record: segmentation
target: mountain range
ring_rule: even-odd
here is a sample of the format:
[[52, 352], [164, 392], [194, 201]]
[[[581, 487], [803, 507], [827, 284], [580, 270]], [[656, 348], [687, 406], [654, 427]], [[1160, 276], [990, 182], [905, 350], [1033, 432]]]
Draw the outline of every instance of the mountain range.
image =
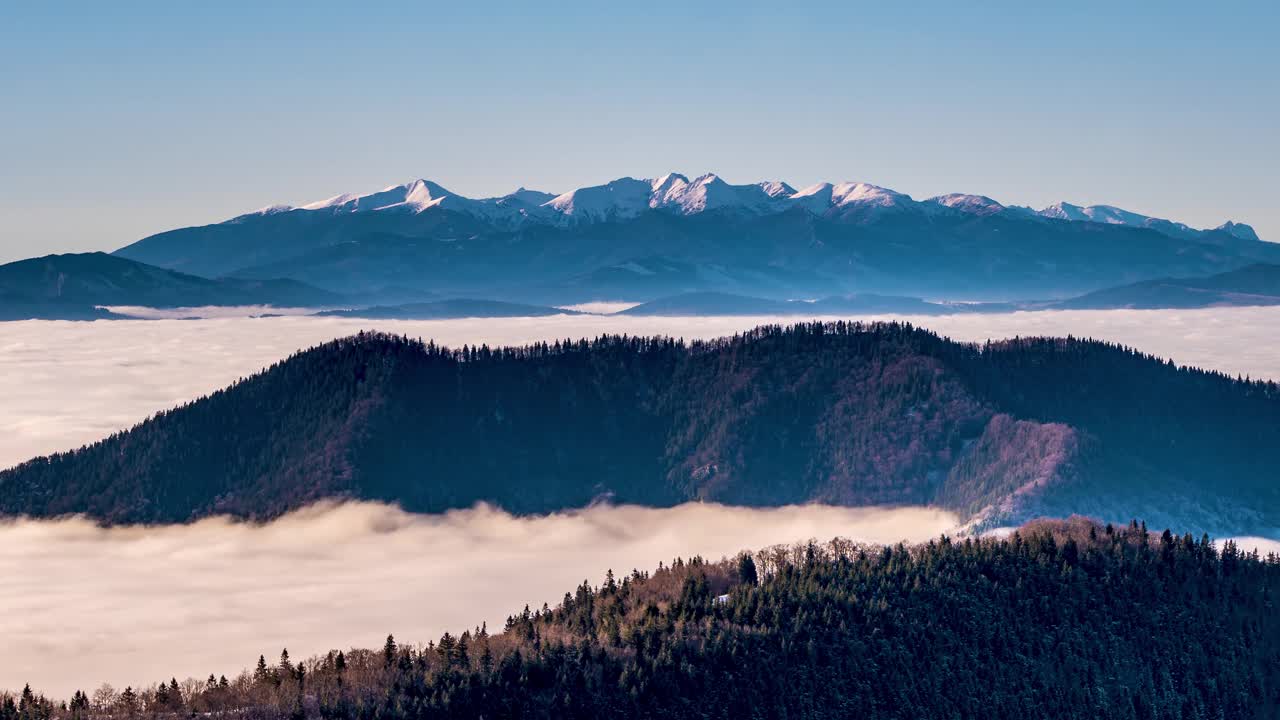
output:
[[76, 451], [36, 459], [0, 473], [0, 514], [44, 516], [83, 513], [106, 522], [179, 522], [220, 513], [263, 520], [327, 497], [395, 502], [412, 511], [437, 512], [485, 501], [517, 513], [540, 513], [580, 507], [601, 499], [661, 507], [696, 500], [762, 507], [811, 502], [851, 505], [928, 504], [953, 510], [976, 528], [1015, 523], [1031, 517], [1082, 514], [1109, 520], [1140, 517], [1151, 523], [1225, 535], [1275, 535], [1280, 525], [1280, 490], [1274, 479], [1280, 456], [1280, 387], [1189, 369], [1110, 344], [1074, 339], [1028, 338], [979, 346], [949, 341], [908, 325], [835, 323], [764, 327], [733, 338], [687, 345], [668, 338], [615, 337], [514, 348], [469, 347], [454, 351], [393, 336], [362, 334], [306, 350], [218, 393], [155, 416], [136, 427]]
[[[0, 320], [43, 319], [128, 319], [129, 306], [173, 308], [249, 305], [317, 308], [316, 315], [381, 319], [435, 319], [551, 316], [582, 313], [554, 306], [470, 298], [433, 298], [429, 292], [386, 291], [372, 295], [342, 295], [290, 280], [207, 279], [100, 253], [50, 256], [0, 265]], [[1280, 265], [1256, 264], [1207, 277], [1165, 278], [1109, 288], [1062, 300], [1006, 302], [931, 302], [920, 298], [866, 293], [826, 297], [810, 301], [776, 299], [711, 291], [667, 295], [618, 312], [630, 316], [686, 316], [749, 315], [815, 318], [881, 314], [930, 315], [1057, 309], [1183, 308], [1280, 305]], [[413, 302], [396, 302], [408, 296]]]
[[[326, 213], [393, 212], [422, 213], [432, 209], [447, 209], [508, 226], [530, 223], [567, 224], [633, 218], [654, 209], [685, 216], [720, 210], [747, 215], [777, 214], [797, 207], [822, 216], [867, 219], [883, 213], [912, 212], [935, 215], [956, 212], [978, 216], [1009, 213], [1023, 216], [1153, 229], [1172, 237], [1200, 238], [1212, 231], [1193, 229], [1186, 224], [1149, 216], [1108, 205], [1081, 206], [1060, 202], [1039, 210], [1017, 206], [1006, 206], [987, 196], [956, 193], [916, 201], [906, 194], [864, 182], [818, 183], [798, 190], [779, 180], [732, 186], [713, 173], [691, 179], [676, 172], [654, 179], [621, 178], [603, 185], [577, 189], [560, 195], [520, 188], [508, 195], [475, 200], [458, 195], [429, 180], [419, 179], [363, 195], [345, 194], [300, 206], [274, 205], [236, 218], [231, 222], [301, 210]], [[1213, 229], [1244, 241], [1259, 241], [1256, 231], [1246, 224], [1229, 221]]]
[[982, 195], [950, 194], [918, 201], [903, 193], [861, 182], [821, 183], [798, 190], [779, 180], [735, 186], [712, 174], [692, 179], [674, 173], [653, 179], [626, 178], [557, 195], [524, 189], [497, 198], [467, 199], [429, 180], [417, 180], [369, 194], [347, 194], [299, 206], [272, 206], [211, 225], [174, 230], [150, 236], [116, 251], [117, 256], [201, 276], [296, 280], [339, 293], [373, 293], [391, 288], [453, 296], [555, 305], [594, 300], [646, 301], [686, 292], [722, 292], [785, 299], [861, 293], [992, 300], [1058, 298], [1160, 277], [1205, 275], [1237, 269], [1256, 262], [1280, 262], [1280, 245], [1261, 241], [1248, 225], [1232, 222], [1204, 230], [1111, 207], [1058, 204], [1038, 211], [1003, 204]]
[[696, 292], [664, 297], [623, 310], [617, 314], [644, 316], [728, 316], [759, 315], [807, 317], [868, 315], [872, 314], [931, 315], [1047, 310], [1106, 309], [1173, 309], [1280, 305], [1280, 265], [1258, 263], [1240, 269], [1203, 277], [1157, 279], [1108, 288], [1063, 300], [965, 303], [925, 301], [919, 298], [867, 294], [829, 297], [811, 301], [781, 300], [713, 292]]
[[0, 319], [93, 319], [122, 317], [101, 308], [106, 306], [187, 307], [210, 305], [324, 306], [346, 301], [342, 296], [289, 279], [276, 279], [206, 278], [144, 264], [102, 253], [83, 253], [46, 256], [0, 265]]
[[1163, 278], [1097, 291], [1056, 303], [1052, 307], [1064, 309], [1161, 308], [1189, 308], [1250, 305], [1255, 306], [1280, 305], [1280, 265], [1268, 264], [1255, 264], [1234, 271], [1196, 278]]

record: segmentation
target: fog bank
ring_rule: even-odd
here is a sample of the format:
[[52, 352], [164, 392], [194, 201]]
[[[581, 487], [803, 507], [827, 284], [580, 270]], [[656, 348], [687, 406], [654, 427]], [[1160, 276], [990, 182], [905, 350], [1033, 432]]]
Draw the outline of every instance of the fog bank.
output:
[[[685, 318], [575, 316], [418, 321], [299, 317], [87, 322], [47, 321], [0, 322], [0, 468], [40, 455], [70, 449], [133, 425], [150, 414], [215, 390], [303, 348], [363, 329], [378, 329], [455, 346], [484, 343], [492, 346], [613, 333], [709, 338], [727, 335], [767, 323], [793, 324], [798, 318], [754, 317]], [[1180, 363], [1256, 377], [1280, 378], [1280, 308], [1226, 308], [1202, 310], [1136, 311], [1058, 311], [901, 318], [959, 340], [979, 341], [1023, 335], [1077, 335], [1121, 342]]]
[[20, 689], [24, 683], [60, 697], [110, 681], [116, 688], [213, 673], [232, 675], [253, 664], [260, 652], [273, 660], [285, 646], [296, 659], [336, 648], [378, 647], [389, 632], [404, 642], [421, 643], [486, 622], [494, 631], [525, 605], [553, 604], [585, 579], [598, 586], [609, 568], [621, 574], [696, 554], [712, 559], [774, 544], [841, 536], [868, 542], [924, 541], [955, 528], [956, 517], [936, 509], [797, 506], [767, 510], [692, 503], [669, 509], [603, 506], [547, 516], [519, 518], [486, 506], [438, 515], [415, 515], [376, 503], [313, 506], [260, 526], [213, 518], [186, 525], [103, 529], [81, 519], [0, 523], [0, 688]]
[[[1264, 557], [1270, 554], [1280, 555], [1280, 539], [1274, 539], [1259, 537], [1247, 537], [1242, 537], [1230, 538], [1243, 552], [1249, 553], [1255, 552]], [[1218, 547], [1221, 548], [1221, 542]]]

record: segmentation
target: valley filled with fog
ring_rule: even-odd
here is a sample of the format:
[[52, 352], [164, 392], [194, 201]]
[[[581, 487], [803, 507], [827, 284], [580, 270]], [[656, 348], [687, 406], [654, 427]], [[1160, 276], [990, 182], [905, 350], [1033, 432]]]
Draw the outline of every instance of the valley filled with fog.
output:
[[[363, 330], [380, 330], [458, 347], [464, 344], [517, 345], [535, 341], [598, 336], [602, 334], [667, 335], [689, 339], [722, 337], [766, 323], [791, 324], [798, 318], [754, 317], [683, 317], [567, 316], [417, 321], [297, 317], [224, 317], [195, 320], [107, 321], [25, 321], [0, 323], [0, 456], [0, 467], [7, 467], [38, 455], [71, 449], [129, 427], [153, 413], [212, 392], [309, 346]], [[1187, 365], [1258, 378], [1280, 379], [1280, 356], [1275, 328], [1280, 327], [1280, 308], [1252, 307], [1192, 310], [1055, 311], [874, 319], [902, 319], [964, 342], [1034, 335], [1072, 335], [1118, 342]]]
[[[603, 506], [543, 517], [517, 518], [489, 507], [424, 517], [373, 503], [313, 507], [261, 526], [211, 519], [184, 526], [100, 528], [78, 519], [0, 523], [0, 632], [7, 652], [0, 658], [0, 689], [28, 683], [61, 696], [108, 681], [120, 687], [164, 680], [175, 671], [191, 675], [235, 674], [265, 653], [270, 661], [286, 645], [295, 658], [335, 648], [378, 646], [389, 631], [405, 642], [422, 642], [487, 621], [492, 629], [525, 604], [554, 603], [581, 581], [601, 582], [607, 568], [621, 574], [694, 553], [714, 558], [777, 543], [842, 536], [868, 542], [920, 541], [956, 528], [956, 517], [936, 509], [799, 507], [760, 511], [701, 504], [660, 510]], [[532, 319], [388, 321], [303, 317], [222, 317], [194, 320], [0, 323], [0, 467], [96, 440], [162, 410], [225, 386], [305, 347], [364, 329], [376, 329], [453, 346], [483, 343], [491, 346], [615, 333], [710, 338], [789, 319], [750, 317], [693, 318], [557, 316]], [[1280, 378], [1275, 328], [1280, 327], [1280, 307], [1172, 311], [1067, 311], [905, 318], [954, 339], [973, 341], [1032, 335], [1072, 335], [1117, 341], [1186, 364], [1260, 378]], [[1274, 548], [1267, 540], [1250, 539], [1255, 546]]]
[[82, 520], [0, 522], [0, 637], [5, 637], [5, 652], [0, 655], [0, 686], [22, 687], [23, 682], [63, 697], [106, 681], [120, 688], [166, 680], [175, 672], [202, 678], [211, 673], [233, 676], [265, 653], [271, 662], [285, 646], [298, 659], [336, 648], [379, 647], [388, 632], [410, 644], [436, 639], [446, 630], [457, 633], [486, 621], [492, 631], [525, 605], [557, 604], [565, 592], [587, 580], [599, 586], [609, 568], [619, 576], [696, 554], [713, 559], [775, 544], [840, 536], [867, 542], [923, 541], [956, 527], [951, 514], [927, 508], [866, 509], [813, 506], [757, 510], [696, 503], [666, 509], [603, 507], [523, 519], [486, 507], [437, 515], [414, 515], [380, 504], [317, 505], [260, 526], [210, 518], [190, 525], [104, 529]]

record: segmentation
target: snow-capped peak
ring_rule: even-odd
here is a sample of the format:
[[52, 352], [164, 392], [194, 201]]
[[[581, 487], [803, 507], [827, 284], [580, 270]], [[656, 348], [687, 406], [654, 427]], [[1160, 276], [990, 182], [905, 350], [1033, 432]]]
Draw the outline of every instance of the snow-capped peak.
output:
[[717, 209], [723, 209], [756, 214], [779, 208], [780, 188], [791, 189], [783, 183], [762, 183], [746, 185], [731, 185], [715, 174], [709, 173], [690, 181], [683, 175], [672, 173], [654, 181], [654, 191], [650, 199], [650, 207], [664, 209], [686, 215]]
[[301, 206], [302, 210], [331, 210], [335, 212], [361, 212], [401, 208], [416, 212], [438, 205], [447, 197], [459, 197], [434, 182], [418, 179], [403, 184], [391, 186], [377, 192], [364, 195], [345, 194]]
[[664, 193], [675, 187], [683, 186], [689, 184], [688, 178], [682, 174], [672, 172], [655, 179], [651, 181], [651, 186], [654, 193]]
[[1007, 207], [987, 196], [961, 193], [951, 193], [930, 198], [925, 201], [972, 215], [985, 216], [1003, 212]]
[[763, 191], [767, 195], [773, 198], [783, 198], [791, 196], [797, 193], [795, 189], [785, 182], [781, 181], [764, 181], [757, 184]]
[[1151, 229], [1173, 237], [1193, 238], [1200, 232], [1182, 223], [1149, 216], [1108, 205], [1080, 206], [1065, 202], [1060, 202], [1036, 212], [1042, 217], [1077, 222], [1091, 222]]
[[1041, 215], [1046, 217], [1076, 221], [1085, 221], [1141, 227], [1148, 221], [1156, 219], [1113, 206], [1105, 205], [1095, 205], [1083, 207], [1064, 202], [1061, 202], [1050, 206], [1041, 211]]
[[[576, 189], [559, 195], [520, 188], [506, 195], [477, 200], [460, 196], [429, 180], [418, 179], [366, 194], [344, 194], [297, 207], [274, 205], [232, 219], [240, 223], [264, 216], [303, 211], [341, 213], [404, 211], [416, 214], [436, 208], [467, 214], [507, 228], [530, 222], [559, 222], [574, 223], [633, 218], [651, 210], [686, 216], [711, 211], [750, 216], [770, 214], [798, 208], [818, 216], [856, 222], [871, 222], [887, 213], [914, 212], [933, 216], [953, 211], [981, 217], [1006, 212], [1018, 215], [1074, 222], [1101, 223], [1151, 229], [1173, 237], [1195, 239], [1207, 232], [1165, 219], [1151, 217], [1108, 205], [1079, 206], [1063, 201], [1037, 211], [1019, 206], [1006, 206], [987, 196], [957, 193], [941, 195], [919, 202], [900, 192], [866, 182], [818, 183], [797, 190], [778, 179], [734, 186], [712, 172], [691, 179], [683, 174], [672, 172], [653, 179], [620, 178], [604, 184]], [[1228, 222], [1214, 229], [1244, 240], [1258, 240], [1257, 234], [1247, 224]]]
[[828, 197], [834, 185], [828, 182], [821, 182], [802, 188], [791, 195], [792, 199], [797, 199], [805, 197]]
[[889, 189], [863, 182], [844, 182], [837, 184], [821, 182], [794, 192], [788, 199], [791, 205], [802, 208], [814, 214], [847, 218], [869, 219], [882, 213], [915, 209], [919, 205], [907, 195]]
[[731, 185], [712, 172], [691, 179], [684, 174], [672, 172], [649, 180], [622, 178], [603, 185], [579, 189], [553, 199], [545, 205], [570, 220], [597, 219], [608, 217], [626, 218], [635, 216], [649, 208], [688, 216], [710, 210], [725, 210], [756, 214], [783, 209], [786, 198], [794, 191], [784, 183], [770, 182], [747, 185]]
[[882, 207], [889, 207], [908, 204], [913, 202], [911, 198], [904, 194], [878, 186], [861, 182], [846, 182], [833, 186], [832, 191], [833, 203], [839, 206], [844, 206], [854, 204], [869, 204]]
[[295, 207], [285, 204], [273, 204], [238, 216], [236, 219], [254, 216], [261, 216], [272, 215], [292, 211]]
[[649, 205], [650, 196], [654, 190], [653, 182], [625, 177], [601, 185], [582, 188], [565, 193], [547, 202], [544, 206], [559, 213], [566, 219], [579, 220], [597, 220], [613, 217], [633, 217]]
[[1072, 221], [1089, 221], [1092, 219], [1084, 213], [1082, 207], [1065, 202], [1059, 202], [1042, 209], [1036, 213], [1043, 217]]
[[664, 204], [668, 198], [675, 197], [686, 191], [690, 184], [687, 177], [678, 173], [669, 173], [651, 181], [651, 191], [649, 205], [655, 207]]

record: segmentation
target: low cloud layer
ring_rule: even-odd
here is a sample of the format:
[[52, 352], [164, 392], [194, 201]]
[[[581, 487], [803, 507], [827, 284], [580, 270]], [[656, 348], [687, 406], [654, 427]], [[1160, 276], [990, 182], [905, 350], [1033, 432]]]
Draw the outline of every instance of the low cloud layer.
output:
[[1241, 550], [1247, 553], [1255, 552], [1264, 557], [1268, 555], [1273, 554], [1280, 556], [1280, 540], [1258, 537], [1240, 537], [1231, 539]]
[[608, 568], [620, 574], [695, 554], [714, 559], [774, 544], [841, 536], [868, 542], [924, 541], [955, 528], [957, 518], [940, 510], [919, 508], [879, 509], [808, 506], [761, 510], [695, 503], [668, 509], [604, 506], [548, 516], [520, 518], [486, 507], [437, 515], [413, 515], [381, 504], [353, 503], [308, 508], [261, 526], [210, 518], [190, 525], [102, 529], [81, 519], [0, 523], [0, 615], [0, 688], [20, 688], [24, 683], [60, 697], [110, 681], [118, 689], [178, 677], [238, 673], [263, 653], [273, 660], [284, 646], [297, 658], [337, 648], [379, 646], [387, 633], [416, 644], [487, 621], [494, 630], [525, 605], [553, 604], [584, 579], [597, 586]]
[[[301, 317], [249, 318], [245, 317], [181, 320], [72, 322], [29, 321], [0, 323], [0, 468], [38, 455], [72, 448], [128, 427], [155, 412], [218, 389], [297, 350], [363, 329], [378, 329], [458, 346], [466, 343], [521, 344], [537, 340], [594, 336], [605, 333], [662, 334], [694, 339], [723, 336], [769, 322], [792, 324], [797, 318], [753, 317], [679, 318], [638, 317], [556, 316], [477, 320], [407, 321]], [[903, 318], [959, 340], [978, 341], [1024, 335], [1075, 335], [1121, 342], [1181, 363], [1255, 377], [1280, 378], [1276, 328], [1280, 326], [1280, 308], [1229, 308], [1223, 309], [1163, 311], [1061, 311]]]

